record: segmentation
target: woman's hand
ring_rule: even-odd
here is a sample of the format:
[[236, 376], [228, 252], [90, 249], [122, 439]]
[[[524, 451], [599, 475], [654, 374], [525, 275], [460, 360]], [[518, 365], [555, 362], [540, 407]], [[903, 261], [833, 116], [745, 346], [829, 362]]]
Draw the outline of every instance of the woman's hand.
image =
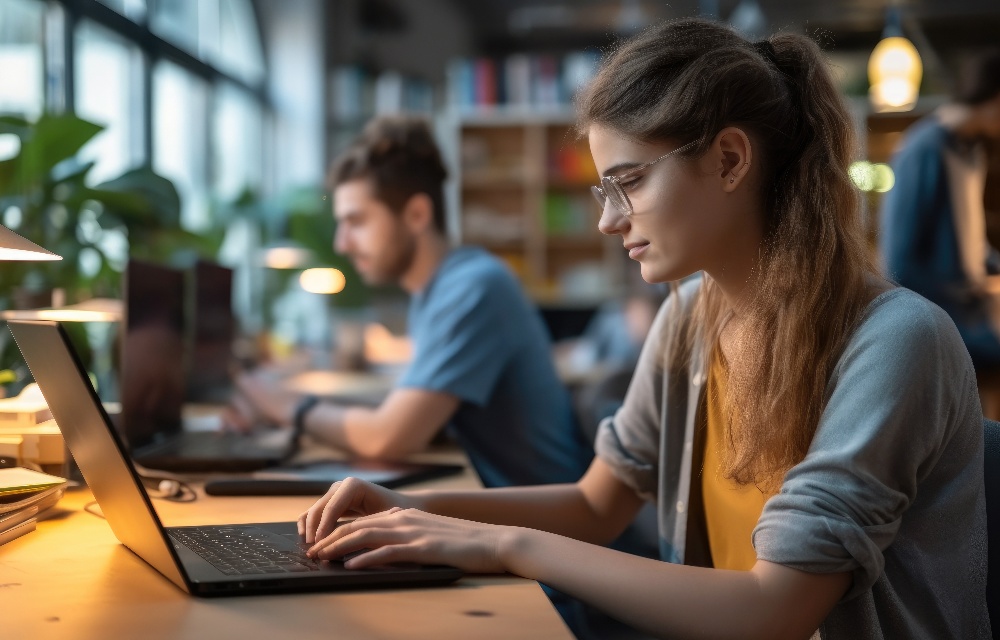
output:
[[345, 561], [344, 566], [350, 570], [392, 563], [445, 564], [472, 573], [498, 573], [506, 571], [501, 558], [501, 544], [514, 534], [515, 528], [480, 523], [431, 514], [415, 509], [403, 509], [395, 507], [384, 512], [358, 518], [351, 522], [343, 524], [329, 535], [319, 540], [307, 553], [312, 557], [324, 560], [336, 559], [358, 551], [363, 552]]
[[418, 508], [422, 506], [417, 498], [404, 495], [356, 478], [348, 478], [332, 485], [326, 494], [297, 519], [298, 533], [304, 536], [307, 543], [311, 544], [328, 536], [334, 531], [340, 518], [347, 516], [365, 516], [385, 511], [394, 508]]

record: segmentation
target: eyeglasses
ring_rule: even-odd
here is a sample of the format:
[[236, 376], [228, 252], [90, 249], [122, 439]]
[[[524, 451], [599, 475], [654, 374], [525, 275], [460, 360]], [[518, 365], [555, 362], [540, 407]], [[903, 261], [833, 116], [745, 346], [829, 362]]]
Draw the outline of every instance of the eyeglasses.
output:
[[652, 161], [633, 168], [619, 175], [602, 176], [600, 186], [592, 186], [591, 191], [603, 211], [609, 199], [612, 204], [623, 216], [628, 217], [634, 213], [633, 206], [621, 185], [622, 180], [626, 180], [635, 174], [661, 161], [670, 156], [688, 149], [696, 145], [696, 140], [663, 155]]

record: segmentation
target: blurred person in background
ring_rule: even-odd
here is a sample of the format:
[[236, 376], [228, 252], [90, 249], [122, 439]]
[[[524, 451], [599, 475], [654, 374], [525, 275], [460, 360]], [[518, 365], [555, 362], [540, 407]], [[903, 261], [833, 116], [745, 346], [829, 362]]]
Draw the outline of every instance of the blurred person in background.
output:
[[1000, 267], [1000, 254], [987, 240], [984, 197], [987, 168], [987, 145], [1000, 143], [1000, 49], [995, 49], [971, 59], [960, 76], [954, 100], [910, 127], [892, 161], [895, 183], [881, 203], [879, 245], [887, 275], [942, 307], [954, 320], [978, 370], [1000, 368]]
[[248, 374], [237, 381], [240, 392], [231, 405], [227, 420], [237, 429], [262, 419], [363, 458], [399, 459], [424, 449], [443, 426], [449, 425], [486, 487], [576, 481], [594, 454], [578, 430], [568, 392], [558, 379], [551, 357], [549, 337], [538, 313], [507, 268], [484, 250], [470, 247], [450, 248], [446, 234], [443, 189], [446, 171], [428, 125], [421, 119], [385, 116], [371, 121], [350, 148], [337, 160], [330, 175], [336, 222], [335, 251], [348, 256], [363, 279], [370, 285], [398, 285], [411, 296], [408, 326], [414, 349], [413, 359], [394, 389], [378, 408], [344, 406], [284, 392], [265, 379]]

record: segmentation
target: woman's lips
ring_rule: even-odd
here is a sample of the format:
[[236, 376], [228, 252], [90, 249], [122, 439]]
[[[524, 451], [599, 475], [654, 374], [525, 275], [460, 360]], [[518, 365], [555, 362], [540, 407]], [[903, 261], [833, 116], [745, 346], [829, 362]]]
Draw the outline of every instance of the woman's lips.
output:
[[646, 244], [635, 245], [628, 248], [628, 254], [631, 259], [636, 260], [642, 255], [649, 245], [648, 243], [644, 243]]

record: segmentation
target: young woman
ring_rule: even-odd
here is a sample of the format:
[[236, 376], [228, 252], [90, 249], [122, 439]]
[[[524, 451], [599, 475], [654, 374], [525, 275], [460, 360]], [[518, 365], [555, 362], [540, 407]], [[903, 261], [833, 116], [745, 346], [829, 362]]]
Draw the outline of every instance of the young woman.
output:
[[[509, 572], [539, 580], [654, 634], [676, 637], [793, 638], [988, 638], [991, 630], [985, 603], [986, 532], [983, 481], [983, 427], [973, 369], [954, 325], [938, 307], [878, 276], [860, 227], [858, 198], [846, 171], [853, 152], [850, 120], [817, 47], [805, 38], [788, 34], [751, 44], [727, 28], [699, 20], [682, 20], [653, 28], [628, 41], [611, 56], [581, 101], [581, 122], [603, 181], [593, 191], [603, 206], [600, 231], [618, 236], [648, 282], [681, 281], [658, 314], [622, 409], [600, 427], [595, 461], [578, 484], [465, 493], [397, 494], [360, 481], [339, 482], [298, 521], [315, 557], [327, 559], [370, 548], [346, 563], [349, 569], [399, 561], [451, 564], [471, 572]], [[627, 525], [645, 499], [658, 504], [663, 563], [601, 548]], [[340, 516], [365, 516], [334, 529]]]

